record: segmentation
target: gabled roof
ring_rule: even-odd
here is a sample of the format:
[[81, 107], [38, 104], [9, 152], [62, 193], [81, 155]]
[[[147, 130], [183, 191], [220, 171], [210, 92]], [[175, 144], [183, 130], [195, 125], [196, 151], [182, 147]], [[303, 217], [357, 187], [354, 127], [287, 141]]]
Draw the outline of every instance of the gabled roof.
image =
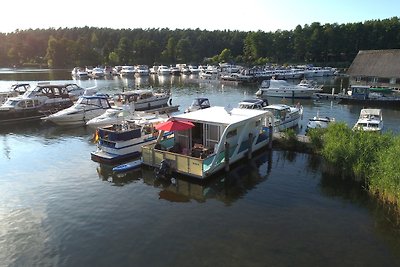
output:
[[400, 49], [392, 49], [388, 50], [360, 50], [346, 73], [351, 76], [363, 76], [383, 78], [400, 78]]

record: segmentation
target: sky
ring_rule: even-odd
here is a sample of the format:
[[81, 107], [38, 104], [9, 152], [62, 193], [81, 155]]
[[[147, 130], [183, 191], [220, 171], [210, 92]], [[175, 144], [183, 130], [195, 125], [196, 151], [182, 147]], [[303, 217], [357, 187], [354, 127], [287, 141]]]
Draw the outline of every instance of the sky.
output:
[[400, 0], [238, 0], [147, 0], [97, 0], [71, 0], [7, 0], [2, 2], [0, 12], [0, 32], [7, 33], [17, 30], [36, 29], [84, 27], [104, 27], [116, 29], [151, 28], [187, 29], [216, 30], [262, 31], [267, 32], [279, 30], [294, 30], [298, 24], [302, 26], [316, 22], [323, 24], [363, 22], [367, 20], [373, 20], [390, 18], [395, 16], [400, 17]]

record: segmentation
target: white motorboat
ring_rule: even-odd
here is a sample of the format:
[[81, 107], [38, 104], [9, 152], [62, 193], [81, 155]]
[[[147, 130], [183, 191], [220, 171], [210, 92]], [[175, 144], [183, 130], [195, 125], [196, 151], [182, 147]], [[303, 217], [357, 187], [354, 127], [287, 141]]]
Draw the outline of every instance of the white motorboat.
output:
[[285, 80], [276, 80], [272, 79], [270, 80], [264, 80], [261, 84], [259, 89], [256, 93], [256, 95], [262, 97], [266, 96], [273, 97], [298, 98], [311, 98], [314, 93], [321, 92], [323, 88], [313, 87], [302, 86], [290, 84]]
[[79, 67], [75, 67], [71, 72], [72, 77], [79, 79], [81, 79], [88, 78], [89, 76], [88, 71], [87, 73], [86, 69]]
[[310, 118], [307, 124], [306, 128], [306, 132], [311, 129], [321, 129], [327, 128], [330, 123], [335, 122], [335, 118], [325, 117], [321, 117], [318, 113], [317, 116], [312, 117], [314, 118]]
[[162, 65], [158, 67], [157, 71], [158, 75], [170, 75], [170, 69], [166, 66]]
[[104, 127], [110, 125], [123, 123], [121, 122], [125, 121], [132, 122], [136, 122], [137, 124], [141, 124], [147, 122], [153, 122], [153, 123], [165, 121], [168, 117], [168, 115], [161, 115], [157, 113], [147, 113], [143, 111], [135, 111], [130, 108], [130, 106], [125, 106], [121, 107], [115, 107], [108, 109], [102, 114], [88, 121], [85, 125], [96, 128], [99, 127]]
[[[175, 172], [200, 179], [204, 179], [223, 169], [228, 169], [230, 165], [246, 157], [250, 157], [252, 153], [266, 146], [270, 141], [270, 134], [269, 121], [273, 120], [272, 114], [266, 110], [246, 109], [235, 108], [231, 110], [227, 110], [223, 107], [214, 107], [199, 110], [174, 116], [166, 122], [155, 127], [161, 131], [156, 143], [152, 143], [142, 146], [142, 154], [143, 164], [159, 168], [158, 174], [162, 176], [166, 173]], [[162, 138], [162, 134], [168, 130], [174, 133], [173, 137], [167, 138]]]
[[121, 76], [132, 77], [135, 75], [136, 71], [134, 67], [135, 66], [127, 65], [126, 66], [122, 66], [122, 67], [119, 73], [120, 73]]
[[90, 76], [93, 78], [104, 78], [105, 75], [104, 68], [96, 67], [94, 68], [93, 68]]
[[127, 91], [115, 94], [114, 95], [114, 101], [117, 106], [121, 106], [124, 104], [128, 104], [133, 106], [134, 110], [139, 111], [148, 110], [167, 106], [172, 104], [171, 96], [169, 92], [155, 92], [150, 89], [139, 89], [137, 90]]
[[359, 130], [375, 132], [381, 132], [383, 128], [383, 121], [382, 110], [380, 109], [373, 109], [369, 108], [367, 109], [363, 109], [360, 111], [360, 115], [358, 120], [355, 125], [354, 124], [353, 130]]
[[102, 95], [96, 95], [90, 96], [82, 95], [74, 105], [68, 108], [59, 111], [55, 113], [43, 118], [43, 120], [49, 121], [58, 125], [85, 125], [87, 121], [104, 113], [107, 109], [111, 108], [110, 104], [107, 97]]
[[264, 110], [270, 111], [273, 115], [274, 119], [273, 123], [274, 131], [276, 132], [283, 131], [289, 128], [297, 127], [300, 119], [303, 112], [303, 108], [301, 106], [297, 106], [295, 107], [284, 104], [273, 104], [265, 107], [264, 106]]

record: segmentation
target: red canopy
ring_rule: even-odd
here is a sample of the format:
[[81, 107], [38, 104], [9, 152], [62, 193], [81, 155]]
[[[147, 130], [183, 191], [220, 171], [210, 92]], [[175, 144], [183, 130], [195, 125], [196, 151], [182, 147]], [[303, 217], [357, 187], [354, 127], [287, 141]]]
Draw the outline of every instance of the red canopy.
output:
[[180, 131], [187, 130], [195, 126], [192, 122], [187, 121], [171, 120], [169, 121], [163, 122], [156, 125], [155, 128], [155, 129], [159, 130], [170, 131]]

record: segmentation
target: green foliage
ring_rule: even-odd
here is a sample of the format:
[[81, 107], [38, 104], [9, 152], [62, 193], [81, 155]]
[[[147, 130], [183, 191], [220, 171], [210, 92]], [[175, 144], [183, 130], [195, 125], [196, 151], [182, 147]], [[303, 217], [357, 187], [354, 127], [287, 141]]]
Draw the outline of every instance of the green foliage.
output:
[[[366, 186], [372, 193], [377, 194], [382, 198], [398, 205], [400, 200], [400, 136], [395, 136], [391, 133], [377, 134], [377, 133], [361, 131], [353, 131], [343, 123], [332, 123], [322, 135], [322, 144], [323, 142], [322, 154], [327, 161], [336, 167], [346, 172], [352, 173], [356, 179], [364, 181]], [[310, 132], [312, 140], [314, 133]]]
[[313, 129], [309, 129], [307, 133], [307, 135], [310, 139], [311, 145], [313, 150], [317, 152], [321, 150], [323, 147], [323, 136], [326, 131], [326, 129], [320, 128], [317, 128]]
[[220, 31], [209, 31], [197, 29], [174, 30], [164, 29], [127, 29], [115, 30], [107, 28], [95, 28], [89, 27], [66, 29], [42, 29], [18, 31], [6, 34], [0, 34], [0, 66], [18, 65], [24, 63], [42, 63], [44, 58], [53, 67], [61, 66], [88, 65], [103, 64], [109, 62], [109, 56], [111, 52], [117, 53], [119, 61], [115, 64], [146, 64], [151, 65], [157, 61], [161, 64], [182, 63], [202, 63], [218, 54], [223, 62], [234, 60], [235, 62], [262, 65], [266, 63], [308, 62], [316, 64], [333, 65], [329, 63], [347, 64], [352, 61], [359, 50], [380, 49], [391, 49], [400, 47], [400, 20], [397, 16], [389, 19], [343, 24], [322, 24], [315, 22], [310, 25], [298, 26], [292, 31], [263, 32]]
[[369, 176], [369, 187], [370, 191], [374, 193], [378, 193], [383, 198], [391, 202], [399, 204], [400, 196], [400, 136], [395, 136], [397, 137], [392, 138], [392, 142], [383, 149], [377, 151], [377, 157], [376, 161], [375, 166]]

